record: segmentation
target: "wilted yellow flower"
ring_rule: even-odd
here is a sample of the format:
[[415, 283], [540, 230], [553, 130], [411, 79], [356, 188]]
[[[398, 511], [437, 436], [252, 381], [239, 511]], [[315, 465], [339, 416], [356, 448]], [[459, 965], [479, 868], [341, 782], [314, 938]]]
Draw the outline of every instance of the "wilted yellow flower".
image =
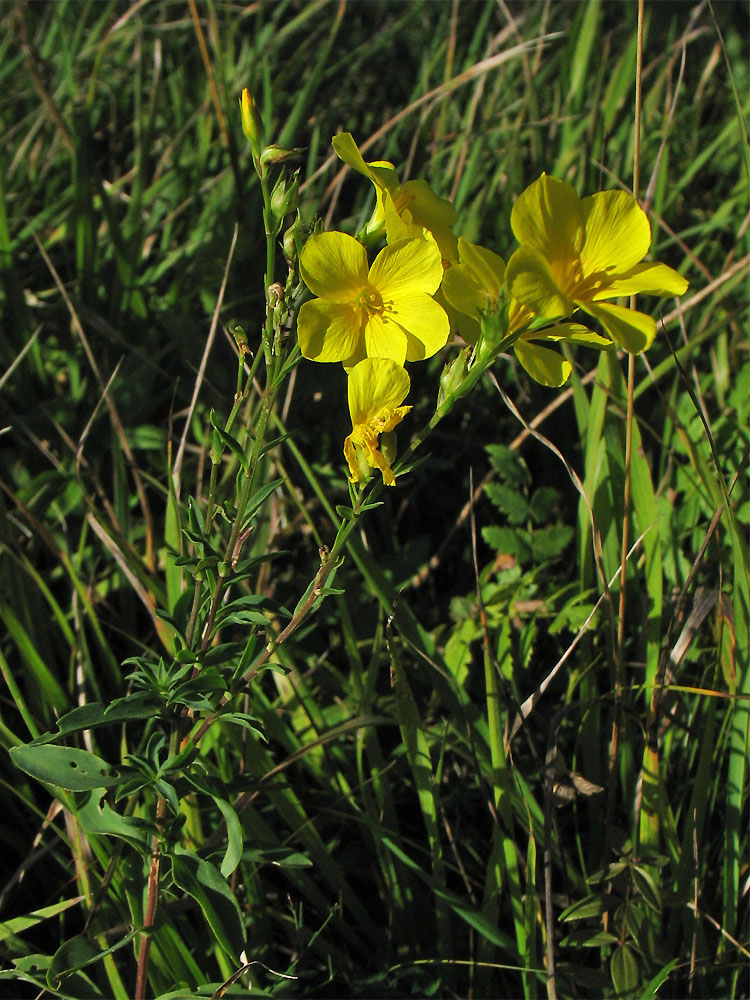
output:
[[578, 308], [596, 319], [614, 341], [631, 353], [637, 353], [649, 347], [655, 335], [656, 323], [653, 317], [603, 300], [641, 293], [660, 295], [682, 295], [688, 286], [687, 280], [665, 264], [640, 262], [650, 248], [651, 232], [648, 218], [632, 196], [622, 191], [601, 192], [581, 200], [569, 184], [543, 174], [519, 196], [512, 210], [511, 226], [520, 246], [508, 261], [506, 283], [510, 295], [529, 308], [538, 318], [551, 320], [569, 316]]
[[404, 369], [391, 359], [367, 358], [357, 364], [350, 372], [348, 382], [348, 400], [353, 429], [344, 442], [344, 454], [349, 466], [351, 482], [357, 482], [368, 467], [380, 469], [385, 486], [395, 485], [395, 477], [390, 465], [394, 457], [384, 442], [379, 448], [379, 436], [390, 434], [412, 407], [400, 405], [410, 389], [410, 378]]
[[303, 304], [298, 315], [297, 327], [300, 349], [306, 358], [321, 362], [341, 361], [349, 368], [366, 357], [390, 358], [398, 364], [432, 357], [446, 342], [449, 334], [449, 323], [446, 313], [431, 296], [438, 290], [443, 274], [440, 252], [433, 238], [405, 239], [383, 248], [369, 269], [365, 248], [350, 236], [335, 231], [310, 237], [300, 255], [300, 273], [305, 283], [317, 298]]
[[375, 212], [365, 228], [366, 234], [376, 234], [385, 229], [388, 244], [410, 237], [419, 237], [423, 229], [427, 229], [435, 238], [443, 258], [450, 262], [458, 261], [457, 240], [451, 229], [458, 217], [451, 202], [436, 195], [425, 180], [413, 180], [401, 185], [394, 166], [387, 161], [365, 162], [351, 134], [340, 133], [332, 138], [333, 148], [341, 160], [366, 177], [374, 184], [377, 194], [377, 202]]

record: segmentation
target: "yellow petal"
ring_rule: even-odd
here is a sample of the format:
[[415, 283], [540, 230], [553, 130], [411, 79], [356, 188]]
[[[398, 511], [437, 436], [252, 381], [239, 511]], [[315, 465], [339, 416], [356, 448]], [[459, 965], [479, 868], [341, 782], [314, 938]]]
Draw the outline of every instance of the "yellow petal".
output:
[[415, 295], [400, 298], [397, 303], [394, 318], [407, 335], [407, 343], [406, 360], [411, 362], [431, 357], [446, 344], [450, 333], [450, 322], [444, 309], [428, 295]]
[[597, 301], [606, 298], [611, 298], [642, 293], [656, 295], [683, 295], [688, 286], [688, 281], [676, 271], [662, 263], [639, 263], [625, 274], [621, 275], [611, 282], [601, 291], [593, 294], [593, 300]]
[[596, 305], [580, 304], [585, 311], [596, 318], [615, 342], [633, 355], [646, 350], [652, 343], [656, 330], [656, 322], [652, 316], [617, 305], [600, 303]]
[[444, 274], [441, 289], [447, 301], [453, 308], [470, 317], [476, 317], [480, 311], [488, 307], [490, 300], [489, 294], [482, 286], [478, 278], [467, 265], [460, 263], [449, 268]]
[[399, 192], [410, 200], [408, 206], [413, 223], [429, 230], [435, 238], [443, 258], [452, 261], [458, 261], [458, 247], [457, 238], [450, 229], [459, 217], [451, 201], [438, 196], [426, 181], [418, 179], [404, 183]]
[[313, 294], [337, 302], [352, 302], [367, 285], [367, 256], [365, 248], [353, 238], [341, 232], [329, 232], [312, 236], [305, 245], [300, 256], [300, 275]]
[[323, 299], [313, 299], [303, 304], [298, 314], [297, 325], [298, 340], [303, 356], [310, 360], [321, 362], [345, 361], [354, 353], [361, 338], [361, 331], [357, 315], [351, 307], [345, 304], [327, 301]]
[[647, 216], [638, 205], [634, 197], [623, 191], [608, 191], [598, 193], [582, 200], [582, 205], [585, 222], [585, 241], [580, 255], [584, 277], [600, 272], [607, 272], [614, 275], [628, 271], [641, 261], [648, 251], [651, 241], [651, 230]]
[[437, 291], [443, 276], [442, 258], [434, 239], [406, 239], [385, 247], [377, 256], [369, 272], [369, 283], [378, 290], [384, 299], [397, 301], [399, 296], [420, 293], [432, 294]]
[[550, 261], [563, 261], [576, 259], [583, 244], [583, 214], [580, 201], [574, 189], [566, 183], [543, 173], [540, 178], [525, 189], [516, 201], [511, 212], [511, 227], [519, 243], [531, 246]]
[[368, 459], [374, 467], [376, 467], [381, 471], [384, 485], [387, 486], [395, 486], [395, 476], [384, 455], [376, 448], [368, 452]]
[[524, 335], [523, 340], [544, 341], [566, 341], [600, 349], [607, 349], [613, 346], [612, 341], [591, 330], [579, 323], [562, 323], [549, 328], [530, 332]]
[[479, 284], [485, 291], [491, 300], [497, 300], [503, 287], [505, 276], [505, 263], [503, 258], [486, 248], [468, 241], [461, 237], [458, 241], [460, 263], [468, 268], [476, 278]]
[[378, 188], [389, 189], [398, 186], [398, 178], [394, 166], [386, 161], [365, 162], [351, 134], [344, 132], [336, 135], [331, 140], [334, 150], [341, 160], [358, 172], [369, 178]]
[[533, 379], [543, 385], [550, 387], [560, 387], [566, 382], [570, 375], [572, 368], [569, 362], [557, 352], [519, 338], [514, 345], [514, 349], [520, 363]]
[[358, 364], [350, 371], [348, 382], [348, 403], [353, 426], [366, 423], [380, 410], [398, 408], [410, 390], [410, 378], [404, 368], [391, 360], [378, 357], [369, 357]]
[[349, 479], [353, 482], [359, 482], [359, 464], [357, 460], [356, 452], [351, 433], [345, 440], [343, 451], [349, 467], [350, 473]]
[[369, 317], [364, 327], [364, 340], [365, 348], [368, 358], [388, 358], [400, 366], [404, 364], [407, 354], [407, 338], [405, 333], [398, 324], [391, 318], [387, 319], [383, 316], [376, 314]]
[[506, 284], [510, 295], [533, 311], [537, 317], [551, 319], [570, 315], [574, 310], [574, 305], [560, 290], [544, 256], [530, 246], [520, 246], [511, 257], [506, 268]]

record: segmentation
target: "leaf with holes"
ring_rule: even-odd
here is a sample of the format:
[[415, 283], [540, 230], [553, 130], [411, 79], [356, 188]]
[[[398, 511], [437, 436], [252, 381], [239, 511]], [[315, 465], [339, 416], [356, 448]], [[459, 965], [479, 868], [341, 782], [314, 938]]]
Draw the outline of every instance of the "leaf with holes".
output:
[[10, 751], [11, 757], [16, 766], [38, 780], [47, 782], [72, 791], [82, 791], [115, 785], [119, 780], [119, 773], [98, 756], [90, 752], [74, 748], [61, 747], [50, 744], [13, 747]]

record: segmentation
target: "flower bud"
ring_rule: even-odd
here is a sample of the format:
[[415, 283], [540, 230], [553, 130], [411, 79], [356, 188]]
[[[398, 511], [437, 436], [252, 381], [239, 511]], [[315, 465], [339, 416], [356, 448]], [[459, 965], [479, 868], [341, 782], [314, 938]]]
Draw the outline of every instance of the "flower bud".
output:
[[265, 147], [260, 156], [260, 160], [261, 166], [274, 165], [282, 164], [288, 160], [296, 157], [304, 151], [302, 147], [296, 147], [289, 149], [273, 144]]
[[263, 122], [255, 102], [248, 89], [244, 87], [239, 100], [243, 132], [250, 144], [254, 156], [259, 157], [263, 142], [264, 132]]
[[270, 206], [275, 219], [280, 223], [288, 213], [296, 210], [299, 196], [299, 170], [296, 170], [290, 179], [283, 172], [275, 184], [270, 197]]
[[247, 336], [242, 326], [235, 322], [229, 324], [228, 329], [231, 334], [240, 353], [244, 355], [249, 349], [249, 344]]
[[296, 260], [298, 255], [296, 241], [297, 219], [291, 226], [284, 231], [282, 238], [282, 244], [285, 257], [288, 262], [292, 262]]
[[466, 375], [468, 360], [471, 348], [467, 347], [463, 349], [453, 361], [446, 363], [440, 377], [440, 386], [438, 398], [438, 407], [442, 406], [444, 402], [457, 392]]

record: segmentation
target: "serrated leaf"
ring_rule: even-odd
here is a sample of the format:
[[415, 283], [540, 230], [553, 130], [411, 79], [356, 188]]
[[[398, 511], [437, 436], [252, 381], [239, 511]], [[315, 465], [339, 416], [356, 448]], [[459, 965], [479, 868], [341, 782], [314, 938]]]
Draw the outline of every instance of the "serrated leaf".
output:
[[529, 544], [527, 532], [499, 526], [484, 526], [482, 530], [482, 535], [487, 544], [499, 553], [512, 556], [521, 564], [528, 563], [531, 557], [531, 549]]
[[531, 547], [533, 559], [537, 562], [557, 558], [571, 541], [574, 533], [572, 527], [562, 524], [556, 524], [534, 531], [531, 537]]
[[642, 1000], [650, 1000], [657, 995], [657, 991], [669, 977], [669, 975], [678, 962], [678, 958], [673, 958], [656, 974], [642, 990], [640, 996]]
[[554, 487], [544, 486], [535, 490], [532, 494], [530, 498], [528, 510], [531, 517], [537, 523], [542, 524], [549, 520], [552, 515], [559, 501], [560, 494]]
[[518, 454], [505, 445], [492, 444], [485, 447], [492, 465], [498, 473], [500, 478], [510, 486], [520, 488], [530, 483], [530, 476], [524, 462], [520, 458]]
[[38, 780], [47, 782], [72, 791], [82, 791], [112, 786], [118, 783], [120, 779], [119, 773], [97, 755], [81, 749], [62, 747], [52, 744], [30, 745], [11, 748], [10, 753], [14, 763], [22, 770]]
[[485, 493], [491, 502], [507, 519], [511, 524], [520, 525], [525, 523], [529, 516], [529, 503], [525, 496], [510, 486], [491, 482], [485, 488]]

